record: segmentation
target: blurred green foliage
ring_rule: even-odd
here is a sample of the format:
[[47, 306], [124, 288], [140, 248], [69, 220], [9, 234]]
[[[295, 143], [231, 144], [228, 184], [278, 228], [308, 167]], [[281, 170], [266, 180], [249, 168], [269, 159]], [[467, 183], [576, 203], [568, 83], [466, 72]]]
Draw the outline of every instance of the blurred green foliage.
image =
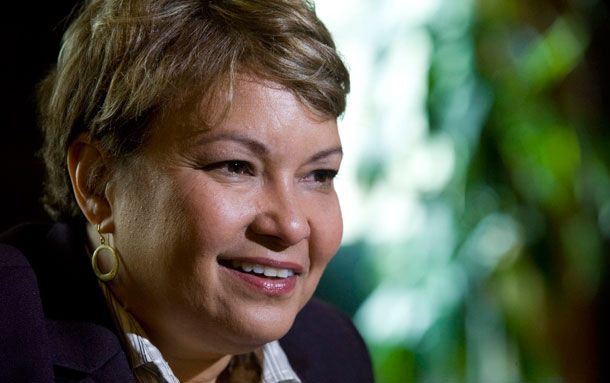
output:
[[[359, 57], [352, 71], [357, 112], [349, 108], [344, 123], [363, 126], [363, 154], [354, 173], [365, 192], [356, 208], [364, 223], [351, 242], [342, 247], [323, 278], [317, 294], [353, 315], [371, 350], [378, 382], [594, 382], [600, 379], [595, 330], [599, 291], [607, 277], [610, 230], [610, 163], [608, 135], [601, 133], [607, 120], [601, 107], [595, 70], [587, 63], [593, 31], [609, 10], [598, 1], [438, 0], [422, 5], [415, 1], [400, 1], [354, 2], [347, 16], [363, 30], [356, 31], [346, 16], [339, 25], [347, 31], [343, 36], [356, 35], [353, 51], [346, 39], [346, 58]], [[411, 94], [400, 89], [417, 88], [417, 76], [427, 78], [423, 91]], [[418, 119], [412, 105], [422, 105], [422, 118]], [[358, 82], [365, 84], [362, 98], [357, 93]], [[367, 51], [371, 59], [360, 67]], [[370, 89], [380, 88], [378, 99]]]

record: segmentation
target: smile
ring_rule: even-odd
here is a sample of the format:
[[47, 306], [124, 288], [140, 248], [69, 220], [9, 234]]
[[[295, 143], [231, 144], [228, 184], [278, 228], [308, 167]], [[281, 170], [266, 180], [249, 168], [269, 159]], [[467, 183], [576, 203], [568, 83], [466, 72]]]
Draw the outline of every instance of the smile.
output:
[[243, 262], [234, 260], [229, 264], [233, 269], [240, 270], [246, 273], [249, 273], [267, 277], [284, 279], [295, 275], [295, 273], [292, 269], [282, 268], [277, 268], [254, 263]]
[[245, 260], [218, 260], [219, 264], [234, 278], [250, 290], [269, 296], [278, 296], [288, 294], [296, 287], [297, 281], [297, 277], [303, 272], [303, 268], [299, 265], [288, 262], [280, 262], [275, 260], [260, 258], [254, 258]]

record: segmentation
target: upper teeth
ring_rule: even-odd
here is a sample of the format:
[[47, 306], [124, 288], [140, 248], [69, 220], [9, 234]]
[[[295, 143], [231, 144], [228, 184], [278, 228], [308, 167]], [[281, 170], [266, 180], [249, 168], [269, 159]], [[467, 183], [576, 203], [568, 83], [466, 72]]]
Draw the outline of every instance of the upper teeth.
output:
[[270, 277], [288, 278], [294, 275], [294, 271], [290, 269], [281, 269], [265, 266], [259, 264], [255, 264], [233, 260], [231, 265], [235, 268], [240, 268], [246, 272], [251, 272], [264, 275]]

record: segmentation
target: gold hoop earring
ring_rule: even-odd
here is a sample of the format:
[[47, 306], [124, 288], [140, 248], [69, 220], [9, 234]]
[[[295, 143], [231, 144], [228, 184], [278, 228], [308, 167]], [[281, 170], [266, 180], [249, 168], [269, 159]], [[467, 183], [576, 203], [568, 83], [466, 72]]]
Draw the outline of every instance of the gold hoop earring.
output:
[[[115, 251], [112, 247], [105, 244], [105, 239], [100, 231], [100, 224], [98, 224], [97, 227], [98, 234], [100, 235], [100, 240], [101, 244], [95, 249], [91, 258], [91, 262], [93, 270], [95, 274], [98, 279], [104, 282], [108, 282], [114, 279], [118, 272], [119, 260]], [[97, 264], [97, 255], [103, 250], [108, 250], [112, 254], [113, 258], [113, 266], [111, 271], [107, 273], [102, 273], [99, 268]]]

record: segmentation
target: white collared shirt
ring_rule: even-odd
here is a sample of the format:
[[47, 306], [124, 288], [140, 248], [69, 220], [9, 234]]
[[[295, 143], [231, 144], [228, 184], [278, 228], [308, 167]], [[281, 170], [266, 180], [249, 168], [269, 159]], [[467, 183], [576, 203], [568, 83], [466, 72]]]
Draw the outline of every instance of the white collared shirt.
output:
[[[122, 330], [122, 342], [127, 348], [126, 352], [137, 383], [180, 383], [157, 347], [152, 344], [141, 327], [134, 318], [116, 299], [106, 285], [100, 282], [103, 291], [118, 328]], [[302, 383], [292, 368], [278, 341], [274, 341], [264, 345], [260, 353], [234, 356], [230, 364], [237, 365], [253, 358], [260, 369], [260, 383]]]

